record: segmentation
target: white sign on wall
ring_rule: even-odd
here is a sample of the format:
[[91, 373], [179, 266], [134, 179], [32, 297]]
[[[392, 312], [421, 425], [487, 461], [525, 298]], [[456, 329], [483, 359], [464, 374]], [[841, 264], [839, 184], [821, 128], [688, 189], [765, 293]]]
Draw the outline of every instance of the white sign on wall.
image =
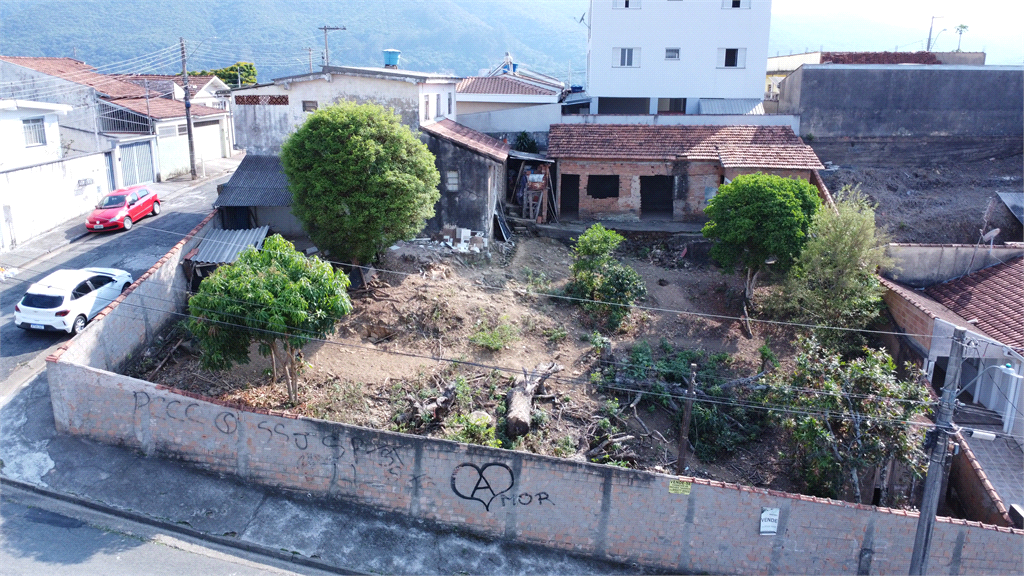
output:
[[773, 535], [777, 534], [779, 517], [779, 508], [762, 508], [760, 522], [760, 535]]

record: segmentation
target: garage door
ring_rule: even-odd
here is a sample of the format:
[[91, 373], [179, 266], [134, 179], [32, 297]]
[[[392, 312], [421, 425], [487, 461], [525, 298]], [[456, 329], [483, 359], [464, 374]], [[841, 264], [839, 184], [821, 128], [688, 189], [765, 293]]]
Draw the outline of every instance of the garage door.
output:
[[212, 121], [202, 121], [194, 122], [194, 138], [195, 152], [197, 161], [201, 158], [205, 160], [210, 160], [222, 157], [221, 136], [221, 131], [219, 121], [214, 120]]
[[120, 146], [120, 155], [121, 169], [123, 180], [122, 186], [125, 187], [143, 183], [149, 183], [154, 181], [152, 150], [149, 141]]

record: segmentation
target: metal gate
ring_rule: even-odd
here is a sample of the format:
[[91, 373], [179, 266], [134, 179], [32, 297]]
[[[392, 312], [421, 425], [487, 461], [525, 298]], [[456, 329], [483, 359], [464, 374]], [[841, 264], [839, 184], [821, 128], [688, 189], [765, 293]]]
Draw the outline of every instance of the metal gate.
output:
[[121, 169], [124, 188], [136, 184], [154, 182], [154, 176], [152, 150], [149, 141], [120, 146], [121, 158]]

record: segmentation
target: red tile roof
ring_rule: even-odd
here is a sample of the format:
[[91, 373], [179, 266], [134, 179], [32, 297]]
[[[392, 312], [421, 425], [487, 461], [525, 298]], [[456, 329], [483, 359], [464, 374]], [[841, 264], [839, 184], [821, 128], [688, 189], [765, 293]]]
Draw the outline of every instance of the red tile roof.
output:
[[463, 146], [473, 151], [490, 157], [500, 162], [506, 162], [510, 148], [509, 144], [474, 130], [449, 119], [445, 119], [436, 123], [420, 126], [420, 130], [437, 137], [442, 138]]
[[113, 97], [144, 97], [146, 93], [145, 89], [132, 83], [121, 80], [115, 77], [98, 73], [95, 68], [80, 61], [69, 58], [45, 57], [24, 57], [0, 56], [0, 60], [72, 82], [91, 87], [103, 94]]
[[679, 159], [721, 161], [724, 166], [800, 169], [814, 170], [824, 168], [813, 151], [787, 126], [690, 126], [587, 124], [555, 124], [550, 127], [548, 156], [554, 158], [581, 158], [648, 161]]
[[954, 325], [965, 326], [966, 320], [943, 305], [929, 297], [922, 291], [878, 275], [881, 284], [926, 314], [931, 318], [944, 320]]
[[[113, 76], [125, 81], [131, 82], [137, 85], [143, 85], [146, 80], [153, 82], [173, 82], [179, 86], [182, 86], [181, 75], [139, 74], [119, 74]], [[189, 76], [190, 97], [193, 97], [210, 82], [217, 77], [213, 75], [203, 75], [201, 76]]]
[[1005, 263], [983, 269], [962, 278], [931, 286], [924, 290], [927, 294], [965, 319], [978, 319], [977, 326], [990, 336], [1014, 348], [1024, 348], [1024, 257], [1019, 257]]
[[[146, 98], [121, 98], [113, 100], [107, 100], [109, 103], [126, 108], [140, 114], [156, 119], [185, 118], [185, 107], [184, 102], [161, 98], [149, 98], [148, 103]], [[192, 103], [191, 112], [193, 117], [205, 116], [217, 114], [227, 114], [228, 111]]]
[[457, 92], [465, 94], [490, 94], [513, 95], [544, 95], [549, 96], [558, 95], [557, 91], [543, 88], [521, 80], [507, 76], [495, 76], [491, 77], [467, 77], [457, 84]]

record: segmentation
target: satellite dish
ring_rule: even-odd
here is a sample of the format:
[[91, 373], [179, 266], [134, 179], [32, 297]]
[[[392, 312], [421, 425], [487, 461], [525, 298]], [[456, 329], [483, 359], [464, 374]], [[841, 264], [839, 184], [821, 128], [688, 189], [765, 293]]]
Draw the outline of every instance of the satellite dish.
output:
[[982, 241], [991, 241], [1000, 233], [1001, 229], [996, 228], [986, 233], [982, 236]]

